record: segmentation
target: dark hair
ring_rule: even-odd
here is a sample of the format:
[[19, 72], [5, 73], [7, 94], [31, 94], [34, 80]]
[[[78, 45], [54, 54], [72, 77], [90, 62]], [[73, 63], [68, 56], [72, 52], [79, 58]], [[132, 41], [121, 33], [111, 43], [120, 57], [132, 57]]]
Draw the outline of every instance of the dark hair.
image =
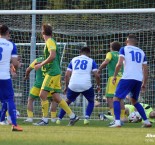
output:
[[119, 51], [121, 47], [121, 45], [118, 41], [114, 41], [110, 43], [110, 48], [111, 46], [112, 50], [117, 51]]
[[9, 30], [9, 28], [5, 25], [0, 25], [0, 35], [6, 35], [6, 34]]
[[80, 51], [80, 53], [85, 53], [89, 54], [90, 52], [90, 48], [88, 47], [82, 47]]
[[42, 33], [43, 35], [52, 36], [52, 26], [49, 24], [43, 24], [42, 27]]

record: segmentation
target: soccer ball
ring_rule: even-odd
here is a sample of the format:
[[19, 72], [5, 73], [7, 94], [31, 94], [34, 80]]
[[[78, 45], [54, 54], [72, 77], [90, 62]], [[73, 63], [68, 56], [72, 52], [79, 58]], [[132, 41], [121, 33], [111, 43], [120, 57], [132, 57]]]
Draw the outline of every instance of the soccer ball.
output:
[[134, 123], [140, 122], [142, 120], [140, 114], [136, 111], [133, 112], [128, 116], [129, 122]]

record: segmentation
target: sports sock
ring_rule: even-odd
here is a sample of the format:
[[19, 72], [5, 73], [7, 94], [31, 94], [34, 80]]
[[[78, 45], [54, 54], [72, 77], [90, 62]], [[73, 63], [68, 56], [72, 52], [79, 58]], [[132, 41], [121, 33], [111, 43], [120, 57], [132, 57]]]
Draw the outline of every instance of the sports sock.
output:
[[88, 102], [88, 105], [86, 109], [86, 116], [91, 116], [92, 112], [94, 108], [94, 102]]
[[45, 119], [48, 115], [48, 112], [49, 104], [48, 100], [44, 100], [46, 101], [41, 101], [42, 109], [43, 116]]
[[113, 104], [115, 117], [115, 120], [120, 120], [120, 111], [121, 113], [120, 102], [118, 101], [114, 101]]
[[69, 107], [67, 103], [62, 99], [59, 104], [60, 107], [67, 113], [70, 118], [75, 118], [72, 116], [76, 116], [75, 115]]
[[114, 109], [112, 108], [110, 108], [111, 115], [114, 116]]
[[123, 119], [125, 118], [125, 109], [121, 109], [121, 111], [120, 118]]
[[140, 103], [138, 102], [134, 105], [137, 110], [141, 116], [144, 121], [147, 120], [147, 119], [144, 109]]
[[51, 112], [51, 118], [56, 118], [56, 112]]
[[33, 118], [33, 112], [27, 109], [27, 115], [29, 118]]
[[17, 126], [16, 117], [16, 109], [13, 99], [9, 99], [7, 103], [8, 103], [8, 111], [11, 118], [12, 124], [13, 125]]

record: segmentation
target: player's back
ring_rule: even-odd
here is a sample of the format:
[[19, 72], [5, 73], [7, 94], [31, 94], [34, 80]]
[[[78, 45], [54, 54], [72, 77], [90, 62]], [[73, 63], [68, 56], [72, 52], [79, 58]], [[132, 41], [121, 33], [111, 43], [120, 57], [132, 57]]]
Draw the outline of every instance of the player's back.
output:
[[10, 63], [12, 51], [14, 46], [12, 45], [15, 45], [11, 42], [3, 38], [0, 38], [0, 79], [4, 80], [5, 79], [9, 79], [10, 77]]
[[71, 62], [72, 67], [69, 69], [72, 69], [72, 73], [69, 85], [69, 88], [74, 85], [75, 87], [75, 85], [80, 87], [79, 90], [84, 90], [88, 89], [92, 86], [91, 79], [91, 72], [95, 70], [97, 70], [97, 68], [96, 64], [94, 60], [84, 55], [80, 55], [82, 56], [74, 57]]
[[125, 60], [124, 63], [124, 71], [122, 79], [132, 79], [140, 81], [142, 81], [143, 75], [142, 69], [142, 65], [147, 63], [145, 53], [139, 48], [135, 46], [133, 46], [129, 45], [131, 46], [126, 46], [120, 50], [120, 55], [123, 55]]

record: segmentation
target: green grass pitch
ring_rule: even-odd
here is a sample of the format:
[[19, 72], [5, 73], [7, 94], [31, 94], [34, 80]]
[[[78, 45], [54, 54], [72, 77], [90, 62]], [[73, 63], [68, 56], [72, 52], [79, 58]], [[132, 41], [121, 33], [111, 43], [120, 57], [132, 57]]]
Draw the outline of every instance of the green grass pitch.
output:
[[[91, 120], [90, 125], [85, 126], [84, 124], [83, 126], [83, 121], [81, 120], [75, 124], [75, 126], [67, 127], [68, 121], [63, 121], [62, 125], [57, 125], [53, 123], [50, 122], [48, 126], [34, 126], [31, 124], [24, 124], [22, 120], [18, 120], [19, 124], [23, 127], [24, 131], [22, 132], [12, 132], [11, 130], [11, 126], [0, 126], [0, 145], [154, 145], [155, 143], [155, 127], [149, 128], [141, 128], [141, 123], [126, 123], [123, 127], [119, 128], [109, 128], [108, 125], [109, 122], [106, 121], [96, 120], [97, 121]], [[149, 134], [154, 135], [154, 137], [145, 137]]]

